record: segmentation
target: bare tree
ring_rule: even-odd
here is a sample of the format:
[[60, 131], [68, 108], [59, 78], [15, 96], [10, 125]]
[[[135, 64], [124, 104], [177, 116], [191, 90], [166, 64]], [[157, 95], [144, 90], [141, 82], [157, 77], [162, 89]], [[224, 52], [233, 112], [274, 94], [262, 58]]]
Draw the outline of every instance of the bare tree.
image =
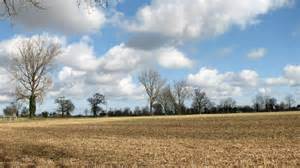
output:
[[235, 112], [233, 111], [236, 106], [236, 101], [232, 98], [227, 98], [220, 101], [220, 106], [223, 111], [223, 112], [227, 112], [227, 113], [231, 112]]
[[51, 77], [47, 74], [50, 72], [53, 59], [61, 53], [61, 49], [60, 45], [40, 37], [36, 38], [29, 39], [22, 41], [20, 46], [18, 47], [18, 51], [16, 55], [12, 61], [11, 70], [12, 74], [17, 82], [16, 87], [16, 95], [18, 100], [29, 100], [29, 116], [32, 117], [35, 115], [36, 109], [36, 100], [40, 101], [42, 100], [46, 90], [51, 83]]
[[276, 108], [277, 103], [277, 99], [269, 96], [265, 96], [264, 98], [265, 106], [265, 110], [269, 112], [274, 111]]
[[190, 97], [190, 95], [191, 95], [186, 82], [187, 81], [181, 80], [179, 81], [174, 82], [174, 85], [173, 92], [176, 102], [177, 106], [176, 110], [177, 112], [175, 113], [183, 113], [183, 111], [185, 107], [184, 103], [186, 99]]
[[253, 108], [254, 108], [256, 112], [258, 112], [264, 109], [265, 107], [265, 100], [263, 96], [259, 94], [258, 95], [257, 94], [253, 100]]
[[153, 105], [157, 99], [161, 90], [163, 87], [165, 83], [165, 82], [157, 71], [152, 70], [148, 69], [150, 70], [145, 70], [140, 73], [138, 78], [140, 82], [144, 87], [148, 96], [149, 102], [150, 114], [153, 115], [153, 110], [152, 112], [153, 106]]
[[97, 93], [92, 96], [94, 97], [88, 98], [88, 100], [89, 104], [90, 102], [91, 108], [91, 112], [92, 112], [94, 117], [96, 117], [101, 110], [102, 112], [102, 108], [99, 106], [102, 104], [106, 104], [105, 97], [104, 95]]
[[57, 112], [62, 114], [61, 115], [63, 118], [65, 115], [70, 116], [73, 111], [74, 111], [75, 107], [71, 100], [66, 99], [64, 96], [62, 97], [58, 97], [55, 101], [56, 104], [58, 104]]
[[162, 107], [165, 114], [169, 114], [174, 113], [176, 108], [176, 104], [175, 99], [172, 93], [170, 86], [169, 85], [165, 87], [161, 90], [161, 91], [158, 97], [158, 102]]
[[285, 100], [289, 110], [291, 110], [293, 105], [297, 102], [296, 101], [295, 98], [291, 95], [287, 95], [285, 98]]
[[205, 92], [203, 91], [199, 88], [195, 88], [194, 90], [193, 97], [192, 106], [194, 110], [201, 114], [203, 111], [206, 112], [210, 103], [211, 103]]

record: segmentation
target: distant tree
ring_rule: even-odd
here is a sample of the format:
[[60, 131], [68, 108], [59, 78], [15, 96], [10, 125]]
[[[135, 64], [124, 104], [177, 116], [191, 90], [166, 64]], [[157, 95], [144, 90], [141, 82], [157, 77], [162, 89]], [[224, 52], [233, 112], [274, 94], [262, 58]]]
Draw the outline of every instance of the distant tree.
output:
[[99, 114], [98, 113], [102, 111], [102, 108], [99, 106], [102, 104], [106, 104], [105, 97], [104, 95], [97, 93], [92, 96], [94, 97], [88, 98], [88, 100], [89, 104], [90, 102], [91, 107], [91, 111], [94, 117], [95, 117]]
[[278, 110], [283, 111], [287, 109], [288, 109], [288, 105], [284, 102], [280, 102], [280, 104], [278, 106]]
[[266, 111], [270, 112], [275, 110], [277, 108], [275, 108], [277, 104], [277, 99], [269, 96], [265, 96], [265, 107]]
[[246, 106], [240, 106], [236, 109], [239, 109], [236, 111], [241, 112], [251, 112], [255, 111], [254, 108], [250, 107], [252, 106], [244, 105]]
[[163, 110], [163, 108], [161, 104], [157, 103], [155, 103], [154, 105], [153, 103], [154, 115], [161, 115], [165, 114]]
[[153, 115], [153, 104], [156, 102], [161, 90], [163, 87], [165, 83], [165, 82], [157, 71], [151, 70], [144, 70], [139, 74], [138, 78], [140, 82], [144, 87], [148, 96], [149, 104], [150, 114]]
[[139, 106], [136, 106], [134, 109], [133, 113], [135, 113], [133, 114], [138, 116], [139, 114], [140, 116], [142, 112]]
[[18, 117], [22, 114], [19, 113], [21, 113], [23, 106], [21, 101], [15, 100], [14, 101], [10, 103], [10, 107], [14, 107], [16, 110], [15, 116]]
[[44, 118], [48, 118], [49, 116], [49, 112], [45, 111], [41, 113], [42, 117]]
[[41, 101], [45, 95], [46, 89], [51, 85], [51, 79], [48, 75], [52, 63], [55, 57], [60, 54], [60, 45], [54, 43], [39, 37], [39, 38], [30, 39], [22, 41], [20, 46], [18, 48], [18, 53], [14, 58], [12, 62], [11, 68], [11, 72], [15, 79], [17, 83], [16, 92], [17, 100], [29, 100], [29, 116], [32, 117], [35, 115], [36, 109], [36, 100]]
[[27, 107], [23, 107], [21, 111], [21, 117], [28, 117], [29, 115], [29, 111]]
[[89, 112], [89, 110], [87, 109], [84, 110], [84, 115], [87, 116], [88, 116]]
[[254, 108], [256, 112], [258, 112], [264, 109], [265, 107], [265, 99], [262, 95], [258, 94], [258, 96], [257, 94], [253, 100], [253, 108]]
[[227, 112], [227, 113], [231, 112], [235, 112], [234, 110], [236, 107], [236, 101], [232, 98], [227, 98], [225, 99], [220, 101], [220, 106], [223, 112]]
[[57, 117], [58, 116], [57, 112], [52, 112], [48, 115], [51, 117]]
[[150, 107], [147, 106], [143, 107], [141, 111], [142, 111], [141, 115], [147, 115], [151, 114], [152, 116], [152, 113], [150, 113], [149, 108]]
[[124, 108], [123, 113], [124, 116], [130, 116], [132, 113], [131, 109], [129, 107], [125, 107], [127, 108]]
[[56, 104], [58, 105], [57, 112], [61, 114], [61, 117], [64, 117], [66, 114], [66, 116], [70, 116], [73, 111], [74, 111], [75, 107], [71, 100], [66, 99], [64, 96], [62, 97], [58, 97], [55, 101]]
[[18, 112], [18, 109], [15, 103], [11, 103], [10, 105], [6, 107], [3, 111], [3, 114], [6, 116], [16, 116]]
[[184, 113], [185, 105], [184, 103], [186, 99], [190, 97], [190, 95], [191, 95], [187, 85], [186, 81], [182, 80], [180, 81], [178, 81], [174, 82], [173, 94], [176, 102], [177, 107], [176, 108], [176, 113]]
[[285, 97], [285, 101], [288, 107], [288, 110], [291, 110], [293, 106], [296, 102], [295, 98], [291, 95], [288, 95]]
[[176, 106], [176, 102], [171, 90], [170, 86], [168, 85], [164, 87], [161, 91], [157, 99], [157, 102], [161, 105], [163, 113], [166, 114], [174, 114], [175, 112]]
[[202, 112], [206, 112], [210, 103], [210, 101], [205, 92], [203, 91], [199, 88], [195, 88], [193, 92], [195, 93], [193, 93], [192, 102], [192, 107], [196, 112], [201, 114]]

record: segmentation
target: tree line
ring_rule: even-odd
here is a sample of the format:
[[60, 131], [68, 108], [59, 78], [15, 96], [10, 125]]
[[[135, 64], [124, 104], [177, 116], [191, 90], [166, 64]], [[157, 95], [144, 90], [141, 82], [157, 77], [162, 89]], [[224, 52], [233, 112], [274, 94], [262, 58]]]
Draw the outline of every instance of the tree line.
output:
[[[49, 117], [83, 117], [124, 116], [141, 116], [164, 115], [178, 115], [201, 114], [214, 114], [259, 112], [296, 111], [300, 109], [300, 105], [296, 105], [296, 102], [292, 95], [285, 96], [285, 100], [279, 103], [276, 98], [268, 96], [258, 95], [253, 98], [253, 104], [249, 105], [239, 106], [233, 98], [227, 98], [222, 100], [217, 104], [210, 100], [204, 91], [199, 88], [193, 88], [191, 93], [187, 96], [177, 95], [176, 99], [174, 94], [179, 92], [178, 85], [183, 86], [184, 82], [180, 81], [174, 84], [175, 90], [172, 90], [170, 86], [168, 85], [164, 87], [152, 105], [152, 109], [151, 111], [150, 106], [136, 107], [132, 109], [128, 107], [121, 109], [110, 109], [106, 110], [102, 107], [107, 103], [104, 95], [99, 93], [94, 94], [93, 96], [87, 99], [91, 109], [86, 109], [83, 114], [73, 114], [75, 106], [71, 100], [64, 97], [59, 97], [54, 100], [58, 108], [53, 112], [49, 112], [45, 111], [35, 116], [48, 118]], [[12, 103], [3, 110], [5, 116], [30, 117], [28, 107], [24, 107], [17, 103]], [[187, 99], [192, 100], [191, 106], [187, 107], [184, 102]], [[184, 94], [189, 93], [185, 91]], [[181, 97], [179, 101], [178, 96]]]
[[[210, 99], [204, 89], [197, 87], [190, 87], [185, 80], [175, 81], [172, 86], [170, 84], [166, 84], [166, 81], [161, 77], [159, 73], [153, 70], [144, 70], [139, 76], [139, 82], [143, 85], [148, 96], [149, 104], [149, 114], [152, 115], [158, 114], [161, 115], [167, 114], [171, 115], [190, 114], [202, 114], [225, 113], [250, 112], [263, 112], [286, 111], [295, 111], [300, 109], [300, 105], [296, 105], [296, 98], [292, 95], [287, 95], [284, 101], [279, 102], [277, 99], [271, 96], [259, 94], [254, 97], [251, 105], [238, 106], [234, 99], [230, 97], [223, 99], [217, 104]], [[186, 107], [185, 103], [188, 99], [192, 102], [190, 107]]]

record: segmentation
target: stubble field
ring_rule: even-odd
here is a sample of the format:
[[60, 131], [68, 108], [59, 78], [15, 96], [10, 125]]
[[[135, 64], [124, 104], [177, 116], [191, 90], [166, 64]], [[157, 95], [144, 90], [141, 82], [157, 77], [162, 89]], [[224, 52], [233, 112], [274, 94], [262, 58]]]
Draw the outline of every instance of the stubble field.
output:
[[246, 114], [220, 115], [201, 115], [166, 117], [107, 118], [87, 119], [56, 119], [10, 122], [0, 121], [0, 167], [99, 167], [260, 167], [300, 167], [300, 113], [296, 112], [286, 113]]

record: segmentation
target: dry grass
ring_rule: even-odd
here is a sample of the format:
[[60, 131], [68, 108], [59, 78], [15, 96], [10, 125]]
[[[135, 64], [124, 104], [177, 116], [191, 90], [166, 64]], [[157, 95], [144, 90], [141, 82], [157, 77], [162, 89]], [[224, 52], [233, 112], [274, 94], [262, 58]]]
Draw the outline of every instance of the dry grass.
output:
[[11, 123], [0, 123], [0, 166], [15, 167], [55, 167], [59, 166], [70, 167], [188, 167], [300, 167], [300, 113], [285, 113], [218, 115], [188, 116], [172, 117], [148, 117], [124, 118], [78, 119], [66, 119], [27, 121]]

